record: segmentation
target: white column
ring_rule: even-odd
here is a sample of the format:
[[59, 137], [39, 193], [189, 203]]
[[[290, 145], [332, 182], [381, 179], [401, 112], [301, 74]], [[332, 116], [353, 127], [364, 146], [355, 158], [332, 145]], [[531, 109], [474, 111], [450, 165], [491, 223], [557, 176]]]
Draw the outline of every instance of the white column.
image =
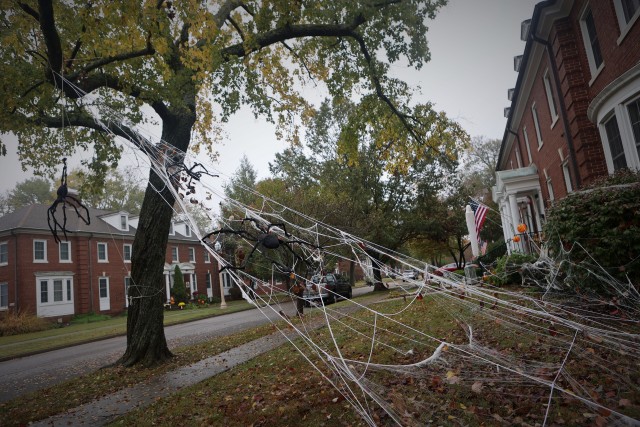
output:
[[516, 197], [513, 193], [508, 196], [509, 200], [509, 203], [511, 216], [512, 226], [511, 228], [514, 235], [517, 234], [517, 225], [519, 222], [519, 212], [517, 204]]
[[170, 275], [170, 274], [165, 273], [165, 277], [166, 293], [166, 301], [169, 302], [171, 297]]
[[[502, 228], [503, 232], [504, 241], [507, 242], [511, 239], [512, 235], [512, 228], [510, 225], [510, 215], [507, 215], [508, 208], [506, 204], [506, 200], [501, 202], [500, 207], [500, 211], [501, 219], [503, 226]], [[511, 245], [507, 244], [507, 252], [510, 256], [511, 252]]]

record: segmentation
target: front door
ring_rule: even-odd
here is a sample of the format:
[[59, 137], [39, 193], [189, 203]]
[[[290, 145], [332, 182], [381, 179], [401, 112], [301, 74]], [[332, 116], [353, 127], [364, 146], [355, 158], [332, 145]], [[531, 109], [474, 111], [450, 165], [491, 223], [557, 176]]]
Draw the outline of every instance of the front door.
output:
[[106, 311], [110, 310], [110, 302], [109, 283], [109, 279], [106, 277], [99, 277], [99, 301], [101, 311]]

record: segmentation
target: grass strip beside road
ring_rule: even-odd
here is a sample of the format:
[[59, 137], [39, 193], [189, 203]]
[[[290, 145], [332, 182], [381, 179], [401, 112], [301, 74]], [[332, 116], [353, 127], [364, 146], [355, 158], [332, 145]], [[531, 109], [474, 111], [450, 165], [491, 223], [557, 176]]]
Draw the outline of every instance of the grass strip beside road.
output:
[[[60, 348], [126, 334], [126, 314], [98, 322], [74, 324], [33, 333], [0, 337], [0, 360], [4, 360], [42, 352]], [[231, 301], [227, 303], [227, 308], [221, 309], [218, 304], [193, 309], [173, 310], [167, 310], [164, 314], [164, 325], [167, 326], [250, 309], [255, 307], [242, 299], [241, 301]]]

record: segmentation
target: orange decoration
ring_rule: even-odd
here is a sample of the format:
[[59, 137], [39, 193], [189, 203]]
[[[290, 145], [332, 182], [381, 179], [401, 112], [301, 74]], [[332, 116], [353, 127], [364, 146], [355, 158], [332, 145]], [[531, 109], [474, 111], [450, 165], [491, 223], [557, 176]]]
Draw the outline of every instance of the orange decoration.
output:
[[520, 236], [517, 236], [517, 235], [513, 237], [513, 241], [517, 243], [520, 242]]
[[517, 230], [518, 232], [523, 233], [527, 230], [527, 228], [526, 224], [522, 223], [520, 223], [519, 225], [518, 223]]

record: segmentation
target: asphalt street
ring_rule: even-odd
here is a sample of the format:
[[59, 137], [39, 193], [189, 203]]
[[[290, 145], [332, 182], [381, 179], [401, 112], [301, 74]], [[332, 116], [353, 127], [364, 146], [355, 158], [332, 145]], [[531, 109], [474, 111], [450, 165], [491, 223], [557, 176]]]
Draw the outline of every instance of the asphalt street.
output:
[[[69, 347], [35, 355], [0, 362], [0, 403], [13, 399], [27, 393], [51, 386], [77, 376], [88, 373], [115, 362], [124, 353], [126, 346], [126, 336], [122, 336]], [[286, 303], [261, 310], [253, 309], [166, 327], [165, 333], [169, 348], [192, 344], [220, 336], [229, 335], [239, 331], [258, 326], [279, 318], [278, 310], [281, 310], [292, 316], [296, 311], [292, 303]], [[353, 292], [355, 296], [370, 292], [373, 288], [355, 288]]]

